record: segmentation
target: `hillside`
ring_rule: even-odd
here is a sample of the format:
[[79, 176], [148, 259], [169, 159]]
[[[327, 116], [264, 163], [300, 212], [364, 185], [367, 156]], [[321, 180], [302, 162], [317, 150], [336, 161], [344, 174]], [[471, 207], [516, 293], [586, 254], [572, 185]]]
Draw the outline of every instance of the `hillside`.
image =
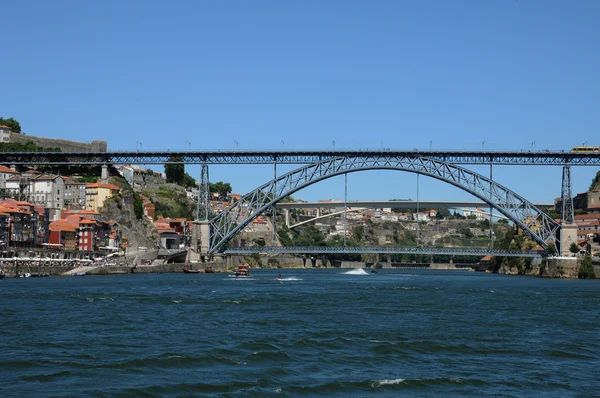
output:
[[600, 190], [600, 171], [598, 171], [596, 175], [592, 180], [589, 190]]
[[128, 240], [129, 247], [145, 246], [146, 247], [154, 247], [158, 237], [153, 224], [147, 218], [143, 216], [143, 208], [140, 216], [140, 209], [141, 203], [138, 197], [124, 179], [120, 177], [111, 177], [110, 182], [120, 187], [122, 192], [106, 200], [101, 210], [101, 214], [105, 216], [108, 220], [116, 221], [122, 229], [124, 235]]

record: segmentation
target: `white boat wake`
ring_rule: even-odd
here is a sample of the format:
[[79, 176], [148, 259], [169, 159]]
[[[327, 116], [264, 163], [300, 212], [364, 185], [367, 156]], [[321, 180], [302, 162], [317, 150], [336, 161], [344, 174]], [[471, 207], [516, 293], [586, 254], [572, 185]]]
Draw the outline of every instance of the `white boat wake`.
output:
[[353, 269], [343, 273], [343, 274], [348, 275], [368, 275], [368, 273], [364, 270], [361, 268], [356, 268], [358, 269]]

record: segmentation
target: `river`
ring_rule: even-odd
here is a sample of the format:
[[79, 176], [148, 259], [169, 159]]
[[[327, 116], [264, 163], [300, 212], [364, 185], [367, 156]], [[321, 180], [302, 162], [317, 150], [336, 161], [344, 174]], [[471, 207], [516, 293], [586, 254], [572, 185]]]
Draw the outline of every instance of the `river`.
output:
[[[254, 271], [249, 279], [236, 279], [224, 274], [161, 274], [0, 279], [0, 397], [228, 396], [385, 397], [425, 395], [430, 396], [583, 396], [600, 394], [600, 326], [598, 312], [600, 305], [600, 281], [564, 280], [496, 275], [462, 271], [381, 270], [365, 275], [350, 275], [339, 269], [315, 270], [274, 270]], [[274, 280], [280, 271], [285, 281]]]

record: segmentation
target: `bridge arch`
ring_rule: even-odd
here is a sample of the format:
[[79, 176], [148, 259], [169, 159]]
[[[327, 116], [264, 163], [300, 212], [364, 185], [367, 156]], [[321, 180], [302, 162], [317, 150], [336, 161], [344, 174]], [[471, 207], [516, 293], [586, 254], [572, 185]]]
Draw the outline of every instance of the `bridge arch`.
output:
[[413, 172], [435, 178], [455, 186], [479, 198], [507, 217], [521, 228], [543, 247], [547, 249], [547, 241], [554, 240], [556, 231], [560, 229], [560, 225], [547, 215], [521, 196], [484, 176], [454, 164], [419, 156], [390, 155], [382, 154], [364, 154], [332, 158], [301, 167], [276, 178], [245, 195], [210, 221], [210, 238], [209, 253], [214, 253], [218, 251], [253, 220], [279, 201], [295, 192], [320, 181], [342, 174], [368, 170], [392, 170]]

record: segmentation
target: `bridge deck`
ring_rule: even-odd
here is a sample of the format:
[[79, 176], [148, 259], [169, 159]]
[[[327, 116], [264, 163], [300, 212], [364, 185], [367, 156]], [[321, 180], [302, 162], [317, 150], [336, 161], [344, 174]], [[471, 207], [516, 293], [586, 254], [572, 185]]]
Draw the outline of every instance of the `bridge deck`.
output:
[[386, 247], [372, 246], [360, 247], [348, 246], [344, 247], [310, 246], [286, 246], [282, 247], [272, 246], [256, 247], [230, 247], [225, 250], [223, 254], [235, 254], [239, 255], [260, 253], [261, 254], [360, 254], [369, 253], [392, 254], [412, 254], [435, 255], [454, 255], [477, 256], [483, 257], [488, 255], [497, 256], [520, 257], [544, 257], [548, 254], [544, 251], [527, 251], [498, 249], [478, 248], [464, 248], [424, 247]]
[[600, 165], [600, 152], [592, 153], [585, 153], [554, 151], [537, 152], [521, 151], [431, 151], [379, 149], [367, 149], [365, 150], [291, 150], [241, 151], [237, 150], [209, 151], [147, 151], [125, 152], [91, 152], [87, 153], [75, 152], [63, 153], [37, 152], [3, 153], [3, 164], [93, 164], [97, 165], [108, 164], [164, 164], [175, 157], [182, 159], [172, 163], [197, 164], [309, 164], [328, 159], [351, 156], [395, 156], [423, 157], [456, 164], [494, 164], [517, 165], [568, 165], [595, 166]]

